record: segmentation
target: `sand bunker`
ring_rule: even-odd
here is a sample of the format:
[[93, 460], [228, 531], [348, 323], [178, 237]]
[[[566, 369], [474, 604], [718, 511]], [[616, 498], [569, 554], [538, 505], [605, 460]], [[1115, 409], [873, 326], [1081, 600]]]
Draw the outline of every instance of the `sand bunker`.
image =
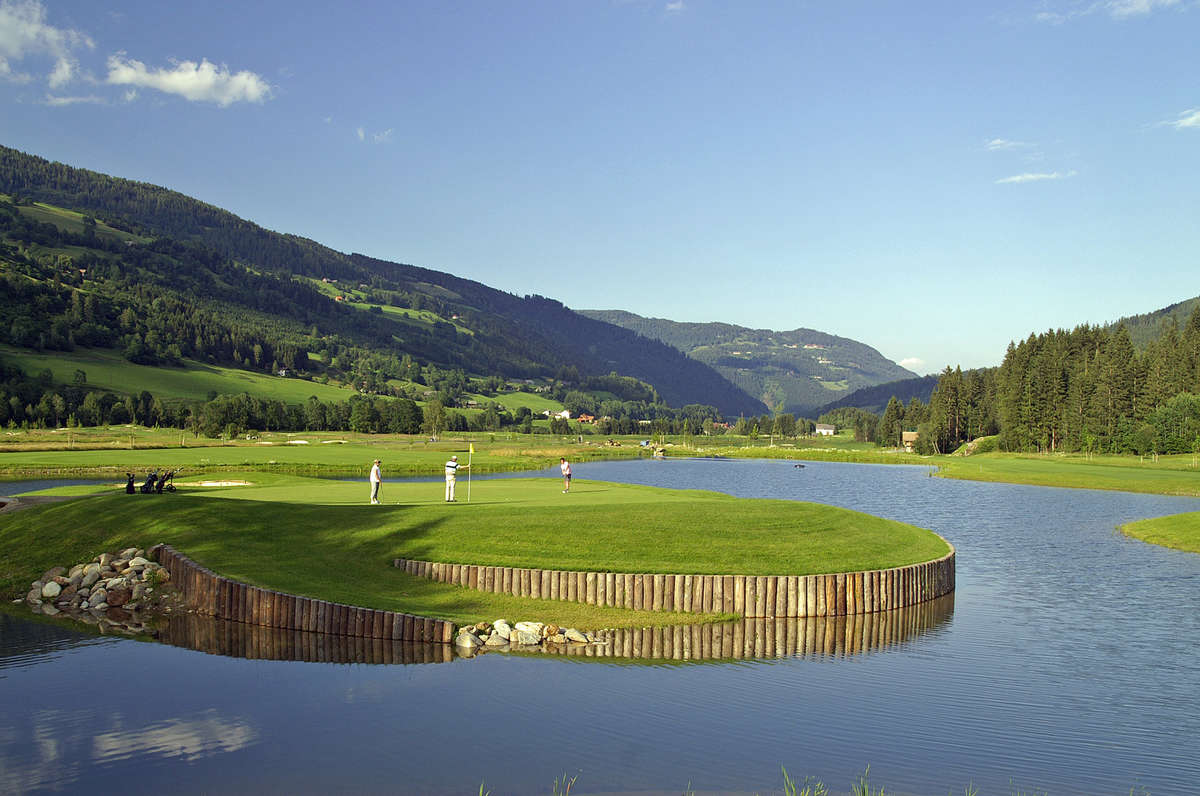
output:
[[191, 482], [187, 483], [186, 486], [213, 487], [246, 486], [252, 485], [251, 482], [240, 480], [228, 480], [224, 481], [213, 481]]

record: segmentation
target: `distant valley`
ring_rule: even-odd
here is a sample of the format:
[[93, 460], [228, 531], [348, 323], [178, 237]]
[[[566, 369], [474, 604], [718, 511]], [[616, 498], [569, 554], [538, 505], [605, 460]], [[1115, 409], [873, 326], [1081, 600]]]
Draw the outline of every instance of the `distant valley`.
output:
[[731, 382], [775, 411], [813, 417], [820, 408], [844, 398], [859, 389], [894, 381], [917, 378], [915, 374], [887, 359], [875, 349], [860, 342], [805, 328], [783, 331], [750, 328], [724, 323], [687, 323], [658, 318], [649, 318], [619, 310], [577, 310], [580, 314], [628, 329], [649, 338], [661, 341], [710, 366]]

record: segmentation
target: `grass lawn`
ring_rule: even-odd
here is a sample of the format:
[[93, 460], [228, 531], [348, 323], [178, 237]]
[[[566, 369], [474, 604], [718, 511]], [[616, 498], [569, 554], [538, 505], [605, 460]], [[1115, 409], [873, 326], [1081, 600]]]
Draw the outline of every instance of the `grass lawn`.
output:
[[324, 401], [345, 401], [355, 394], [354, 390], [299, 379], [285, 378], [191, 361], [187, 361], [184, 367], [160, 367], [134, 364], [124, 359], [116, 350], [78, 348], [73, 352], [38, 353], [33, 351], [0, 345], [0, 358], [32, 375], [49, 369], [57, 382], [70, 384], [75, 370], [85, 371], [88, 385], [123, 394], [137, 394], [144, 390], [162, 399], [207, 400], [209, 393], [232, 394], [249, 393], [256, 396], [300, 404], [313, 395]]
[[29, 582], [50, 566], [72, 564], [108, 549], [167, 542], [220, 574], [279, 590], [355, 604], [445, 618], [461, 623], [498, 618], [542, 618], [583, 627], [645, 626], [697, 621], [697, 617], [610, 609], [492, 595], [406, 576], [389, 565], [397, 557], [464, 563], [611, 571], [734, 574], [801, 574], [883, 568], [935, 559], [949, 550], [945, 542], [929, 531], [847, 510], [799, 502], [740, 499], [714, 493], [579, 481], [566, 496], [556, 478], [475, 481], [467, 504], [467, 479], [460, 479], [460, 503], [446, 505], [440, 483], [384, 484], [381, 506], [367, 505], [368, 484], [321, 480], [263, 472], [221, 475], [253, 482], [251, 486], [201, 487], [179, 482], [180, 493], [154, 496], [109, 494], [0, 514], [0, 592], [9, 597], [25, 593]]
[[374, 458], [382, 459], [385, 476], [438, 475], [450, 454], [458, 454], [465, 463], [470, 456], [475, 473], [539, 469], [556, 463], [561, 455], [576, 461], [639, 455], [636, 444], [613, 449], [591, 440], [582, 444], [546, 435], [525, 435], [502, 432], [455, 435], [432, 442], [424, 436], [358, 434], [351, 432], [264, 432], [249, 440], [213, 440], [172, 429], [121, 426], [108, 428], [0, 431], [0, 477], [91, 475], [102, 477], [157, 468], [199, 472], [238, 468], [296, 472], [305, 474], [365, 476]]
[[1170, 516], [1141, 520], [1121, 526], [1122, 533], [1146, 542], [1193, 553], [1200, 553], [1200, 512], [1190, 512]]
[[937, 457], [926, 461], [940, 466], [939, 476], [967, 480], [990, 481], [1048, 486], [1098, 489], [1185, 496], [1200, 496], [1200, 472], [1192, 455], [1160, 456], [1157, 461], [1131, 456], [1087, 456], [1081, 455], [1055, 456], [1023, 454], [988, 453], [967, 457]]

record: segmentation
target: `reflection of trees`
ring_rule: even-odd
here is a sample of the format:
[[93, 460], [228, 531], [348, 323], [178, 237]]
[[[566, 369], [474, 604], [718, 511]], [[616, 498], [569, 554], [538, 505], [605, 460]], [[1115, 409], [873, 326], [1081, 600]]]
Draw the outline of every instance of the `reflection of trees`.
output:
[[[865, 653], [908, 642], [946, 622], [953, 613], [953, 594], [907, 608], [870, 614], [792, 619], [748, 619], [737, 622], [603, 631], [597, 634], [600, 644], [547, 644], [545, 649], [531, 654], [550, 654], [582, 659], [703, 661], [787, 657], [791, 656], [838, 657]], [[174, 615], [159, 638], [167, 643], [213, 654], [254, 659], [340, 663], [395, 664], [451, 662], [457, 656], [451, 645], [350, 637], [261, 627], [192, 615]]]

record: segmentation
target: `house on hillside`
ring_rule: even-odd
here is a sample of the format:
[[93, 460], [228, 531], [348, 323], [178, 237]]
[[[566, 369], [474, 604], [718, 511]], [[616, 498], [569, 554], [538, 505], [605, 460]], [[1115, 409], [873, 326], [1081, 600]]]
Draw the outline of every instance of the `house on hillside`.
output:
[[836, 426], [831, 424], [816, 423], [815, 426], [815, 434], [819, 436], [834, 436], [836, 432]]
[[592, 415], [586, 413], [582, 413], [577, 418], [579, 422], [584, 423], [594, 423], [596, 418]]
[[919, 432], [913, 431], [902, 431], [902, 444], [906, 452], [911, 453], [919, 437]]

